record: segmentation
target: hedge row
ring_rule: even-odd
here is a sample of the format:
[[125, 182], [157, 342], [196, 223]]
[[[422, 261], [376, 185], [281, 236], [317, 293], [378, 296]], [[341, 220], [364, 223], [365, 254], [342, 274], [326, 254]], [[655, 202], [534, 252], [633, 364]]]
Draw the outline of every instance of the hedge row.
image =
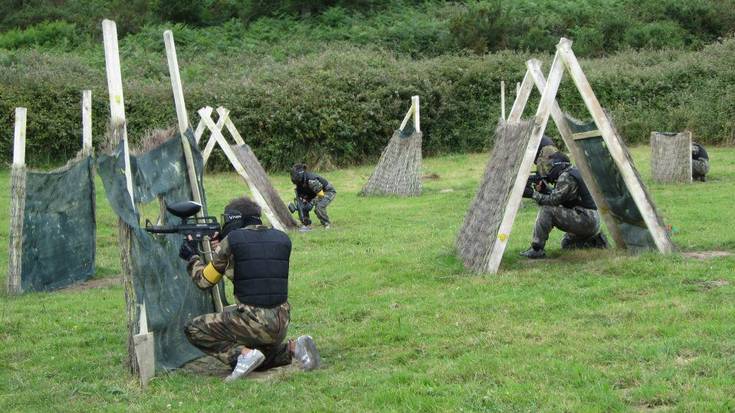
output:
[[[482, 56], [449, 56], [420, 60], [403, 59], [386, 52], [345, 47], [309, 55], [287, 62], [249, 62], [238, 56], [214, 58], [205, 55], [182, 60], [185, 91], [192, 123], [199, 122], [194, 109], [207, 105], [228, 107], [236, 126], [267, 169], [283, 169], [299, 159], [314, 164], [341, 166], [375, 161], [407, 109], [413, 94], [421, 95], [425, 155], [486, 150], [491, 146], [492, 132], [499, 117], [499, 81], [504, 80], [511, 85], [520, 80], [525, 72], [524, 62], [531, 55], [506, 52]], [[651, 130], [692, 130], [696, 139], [709, 144], [735, 144], [735, 39], [728, 39], [697, 52], [666, 51], [621, 53], [609, 58], [580, 61], [601, 103], [613, 113], [618, 128], [629, 143], [647, 142]], [[104, 64], [101, 56], [85, 60], [73, 55], [51, 55], [30, 51], [0, 52], [0, 125], [0, 152], [6, 162], [11, 159], [14, 106], [28, 106], [28, 159], [31, 164], [62, 163], [81, 146], [80, 90], [93, 89], [94, 139], [97, 146], [104, 140], [108, 110]], [[129, 135], [135, 141], [148, 129], [175, 125], [175, 115], [164, 56], [129, 52], [122, 56]], [[582, 104], [568, 79], [560, 90], [561, 105], [580, 117], [585, 117]], [[223, 166], [223, 158], [214, 158], [215, 166]]]

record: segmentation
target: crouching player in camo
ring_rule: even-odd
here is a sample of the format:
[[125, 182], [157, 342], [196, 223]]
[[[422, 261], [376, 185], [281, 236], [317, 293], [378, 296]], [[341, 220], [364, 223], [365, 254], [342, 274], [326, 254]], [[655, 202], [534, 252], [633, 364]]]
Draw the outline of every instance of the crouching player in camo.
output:
[[562, 249], [583, 248], [607, 248], [607, 243], [605, 237], [600, 231], [600, 218], [594, 201], [578, 170], [571, 165], [567, 156], [560, 152], [550, 155], [543, 170], [548, 171], [544, 177], [546, 182], [555, 186], [549, 193], [542, 193], [532, 186], [526, 186], [523, 196], [535, 200], [540, 207], [534, 229], [531, 247], [520, 255], [530, 258], [541, 258], [545, 256], [545, 245], [551, 231], [555, 226], [566, 233], [562, 241]]
[[[297, 196], [305, 202], [310, 203], [314, 206], [315, 212], [320, 222], [326, 229], [330, 229], [331, 223], [326, 208], [332, 202], [336, 195], [336, 191], [332, 184], [321, 176], [308, 171], [305, 164], [296, 164], [292, 167], [291, 174], [291, 181], [295, 185]], [[303, 230], [310, 229], [311, 220], [308, 217], [308, 210], [306, 213], [306, 220], [301, 222], [304, 226]]]
[[219, 243], [214, 243], [213, 261], [205, 265], [192, 241], [184, 241], [180, 251], [180, 257], [188, 262], [188, 270], [194, 283], [201, 289], [211, 288], [218, 283], [229, 267], [233, 272], [227, 271], [227, 277], [231, 279], [238, 304], [225, 308], [223, 312], [201, 315], [186, 323], [185, 334], [190, 342], [204, 352], [233, 367], [233, 371], [225, 381], [231, 381], [244, 376], [256, 369], [261, 370], [290, 364], [294, 357], [305, 371], [320, 367], [320, 357], [313, 339], [309, 336], [301, 336], [294, 340], [286, 340], [287, 329], [290, 321], [290, 306], [288, 302], [288, 282], [291, 241], [285, 233], [263, 225], [260, 218], [261, 208], [249, 198], [239, 198], [230, 202], [225, 209], [222, 232], [218, 235]]

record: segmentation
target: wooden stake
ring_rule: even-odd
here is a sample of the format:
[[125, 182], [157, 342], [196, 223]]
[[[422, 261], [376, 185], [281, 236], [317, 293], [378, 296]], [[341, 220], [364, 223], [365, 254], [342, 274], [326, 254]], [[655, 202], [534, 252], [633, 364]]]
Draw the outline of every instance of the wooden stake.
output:
[[9, 266], [7, 284], [7, 294], [16, 295], [22, 293], [21, 275], [22, 271], [22, 257], [23, 227], [26, 190], [25, 148], [26, 136], [26, 121], [27, 109], [19, 106], [15, 111], [15, 121], [13, 161], [11, 169], [11, 209], [9, 243]]
[[505, 106], [505, 85], [504, 81], [501, 81], [500, 85], [501, 93], [500, 91], [501, 109], [501, 117], [502, 119], [506, 119]]
[[421, 132], [420, 127], [420, 99], [418, 95], [414, 96], [412, 96], [412, 105], [414, 109], [413, 113], [414, 123], [414, 130], [417, 132]]
[[[196, 170], [190, 145], [188, 140], [185, 136], [185, 132], [189, 129], [189, 121], [186, 109], [182, 85], [175, 46], [173, 35], [170, 30], [166, 30], [163, 34], [170, 76], [177, 116], [179, 131], [181, 135], [182, 145], [186, 163], [189, 181], [193, 200], [201, 204], [202, 208], [196, 216], [203, 217], [207, 215], [206, 205], [202, 201]], [[220, 294], [219, 284], [211, 289], [214, 305], [217, 312], [222, 312], [223, 308], [223, 301]], [[203, 250], [207, 262], [212, 260], [211, 246], [208, 237], [205, 237], [202, 242]]]
[[85, 156], [88, 156], [92, 154], [92, 112], [91, 108], [92, 102], [92, 90], [85, 90], [84, 89], [82, 99], [82, 151]]

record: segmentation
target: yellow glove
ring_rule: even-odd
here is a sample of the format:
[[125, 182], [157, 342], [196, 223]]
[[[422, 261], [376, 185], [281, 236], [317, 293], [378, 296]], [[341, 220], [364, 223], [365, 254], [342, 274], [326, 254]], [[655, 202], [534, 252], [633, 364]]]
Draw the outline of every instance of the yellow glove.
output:
[[324, 190], [321, 190], [318, 194], [317, 192], [317, 197], [322, 198], [325, 196]]

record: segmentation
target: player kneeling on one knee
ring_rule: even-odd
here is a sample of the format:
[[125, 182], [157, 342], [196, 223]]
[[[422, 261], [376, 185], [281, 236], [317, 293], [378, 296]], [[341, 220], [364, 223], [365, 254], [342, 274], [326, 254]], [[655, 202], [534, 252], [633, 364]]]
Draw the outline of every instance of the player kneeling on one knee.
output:
[[600, 218], [594, 201], [578, 170], [572, 166], [567, 156], [559, 152], [550, 156], [544, 169], [547, 173], [544, 177], [544, 182], [553, 185], [553, 189], [539, 192], [541, 186], [529, 185], [525, 188], [523, 196], [535, 200], [540, 208], [535, 224], [532, 243], [529, 249], [520, 254], [529, 258], [541, 258], [545, 256], [545, 246], [552, 228], [558, 228], [566, 233], [562, 243], [562, 248], [580, 248], [593, 247], [604, 248], [608, 245], [600, 229]]
[[290, 306], [288, 302], [288, 282], [291, 241], [284, 232], [262, 225], [260, 207], [249, 198], [237, 198], [225, 207], [222, 232], [216, 237], [220, 242], [213, 242], [213, 260], [207, 264], [202, 260], [193, 241], [184, 241], [180, 251], [180, 257], [188, 262], [188, 270], [194, 283], [201, 289], [208, 289], [216, 285], [224, 274], [233, 282], [237, 305], [229, 306], [220, 313], [207, 314], [196, 317], [186, 324], [185, 333], [190, 342], [204, 352], [233, 367], [232, 374], [225, 380], [230, 381], [246, 375], [256, 369], [260, 370], [290, 364], [293, 358], [297, 359], [304, 370], [312, 370], [320, 366], [320, 357], [313, 340], [310, 336], [302, 336], [295, 340], [285, 340], [290, 319]]
[[[302, 202], [311, 204], [315, 210], [315, 214], [326, 230], [332, 226], [327, 212], [327, 206], [333, 201], [336, 196], [336, 191], [333, 185], [323, 177], [307, 170], [306, 165], [302, 164], [294, 164], [291, 170], [291, 180], [295, 187], [297, 196]], [[300, 218], [304, 227], [302, 230], [309, 230], [311, 223], [308, 212], [310, 209], [305, 210], [305, 216]]]

